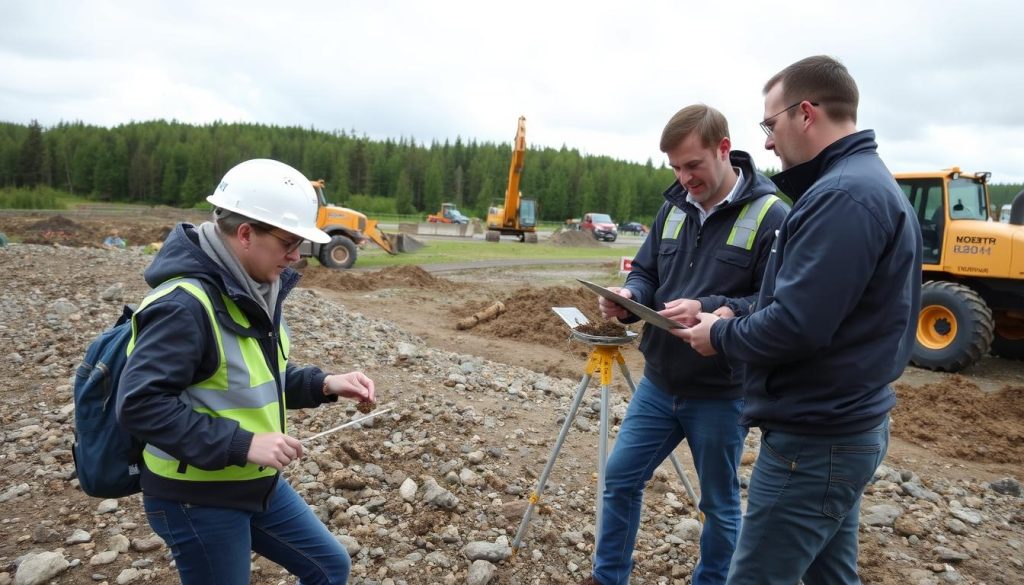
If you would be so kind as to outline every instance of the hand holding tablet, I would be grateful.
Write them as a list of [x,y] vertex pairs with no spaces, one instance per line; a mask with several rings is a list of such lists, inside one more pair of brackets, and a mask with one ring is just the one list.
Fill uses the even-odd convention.
[[667,331],[673,329],[684,329],[688,327],[665,317],[648,307],[626,298],[602,286],[580,279],[576,279],[580,282],[587,288],[604,298],[609,300],[621,306],[631,313],[644,321]]

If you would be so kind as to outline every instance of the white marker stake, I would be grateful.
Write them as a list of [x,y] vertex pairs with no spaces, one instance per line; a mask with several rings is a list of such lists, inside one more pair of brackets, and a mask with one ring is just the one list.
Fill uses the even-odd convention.
[[323,436],[327,435],[369,419],[393,410],[391,407],[387,409],[381,410],[370,414],[357,420],[350,421],[346,423],[306,438],[300,440],[301,443],[306,443]]

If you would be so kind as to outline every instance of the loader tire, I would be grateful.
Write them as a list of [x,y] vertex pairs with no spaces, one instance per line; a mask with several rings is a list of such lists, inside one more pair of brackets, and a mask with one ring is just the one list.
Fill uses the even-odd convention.
[[488,230],[485,234],[485,240],[488,242],[499,242],[500,238],[500,233],[495,230]]
[[330,242],[322,246],[320,251],[319,258],[321,264],[329,268],[336,269],[348,269],[355,263],[357,255],[357,251],[355,243],[349,238],[344,236],[336,235],[331,238]]
[[911,363],[916,366],[932,370],[956,372],[974,364],[990,351],[994,333],[994,323],[991,311],[977,292],[964,285],[943,281],[928,281],[922,286],[921,299],[921,311],[918,319],[916,341],[911,357]]

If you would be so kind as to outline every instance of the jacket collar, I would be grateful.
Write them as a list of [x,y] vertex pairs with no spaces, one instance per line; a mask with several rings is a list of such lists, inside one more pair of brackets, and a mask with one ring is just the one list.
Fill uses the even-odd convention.
[[[743,172],[743,182],[736,190],[736,195],[728,205],[735,205],[764,194],[762,191],[769,192],[774,192],[774,188],[757,170],[753,163],[752,157],[748,153],[738,150],[732,150],[729,155],[732,166],[740,168]],[[678,181],[674,181],[663,193],[664,199],[680,209],[685,210],[694,205],[687,201],[687,190],[680,185]]]
[[863,130],[844,137],[834,142],[823,150],[813,159],[776,174],[770,178],[777,186],[785,194],[795,203],[833,164],[854,154],[867,151],[878,151],[874,130]]

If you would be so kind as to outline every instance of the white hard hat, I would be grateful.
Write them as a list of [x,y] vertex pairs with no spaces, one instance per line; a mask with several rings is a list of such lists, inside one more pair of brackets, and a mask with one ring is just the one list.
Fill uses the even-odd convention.
[[266,159],[253,159],[238,164],[226,173],[214,193],[207,197],[207,201],[215,206],[279,228],[307,240],[321,244],[329,242],[331,237],[316,226],[318,203],[317,195],[307,178],[294,168],[278,161]]

